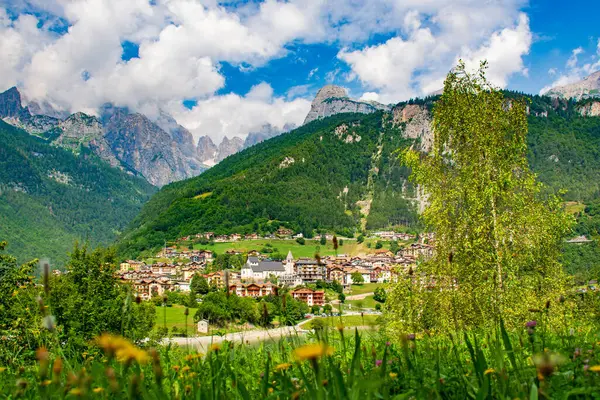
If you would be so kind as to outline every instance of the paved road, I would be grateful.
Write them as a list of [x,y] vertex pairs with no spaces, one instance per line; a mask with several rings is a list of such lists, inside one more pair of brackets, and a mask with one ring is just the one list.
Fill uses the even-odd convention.
[[[288,336],[301,336],[311,331],[302,326],[313,319],[306,319],[294,326],[288,327],[284,327],[262,330],[256,330],[241,332],[230,333],[222,336],[202,336],[185,338],[181,337],[176,337],[164,339],[164,344],[169,342],[184,346],[188,345],[200,351],[206,351],[213,344],[228,341],[239,343],[255,343],[265,341],[278,341],[280,338]],[[344,316],[353,315],[360,315],[360,312],[352,311],[348,311],[343,314]],[[357,327],[360,329],[365,329],[369,327]]]
[[298,326],[284,327],[263,330],[258,330],[242,332],[231,333],[221,336],[205,336],[185,338],[176,337],[164,340],[181,345],[189,345],[200,351],[206,351],[213,343],[220,343],[224,341],[228,341],[240,343],[254,343],[264,341],[276,341],[285,336],[303,335],[309,330],[305,330]]

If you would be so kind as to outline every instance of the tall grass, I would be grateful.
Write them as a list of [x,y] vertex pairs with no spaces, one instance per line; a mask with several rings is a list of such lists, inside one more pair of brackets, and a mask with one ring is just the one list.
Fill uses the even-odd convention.
[[63,398],[83,397],[165,399],[170,398],[219,399],[286,399],[290,398],[337,399],[444,398],[449,399],[536,398],[597,398],[600,393],[600,337],[597,330],[574,329],[566,333],[557,333],[538,324],[531,323],[519,331],[507,332],[502,323],[496,331],[466,332],[452,335],[410,334],[397,343],[389,343],[381,333],[374,331],[352,332],[342,329],[319,329],[308,337],[292,336],[275,343],[255,345],[225,342],[212,347],[205,355],[190,348],[167,345],[149,349],[141,349],[119,337],[104,336],[96,341],[89,352],[71,356],[59,355],[59,351],[42,349],[37,352],[38,363],[25,367],[4,366],[0,375],[0,397]]

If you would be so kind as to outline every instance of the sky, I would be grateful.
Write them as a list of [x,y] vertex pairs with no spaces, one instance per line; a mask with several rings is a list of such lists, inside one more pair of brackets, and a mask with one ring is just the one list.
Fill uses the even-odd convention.
[[155,117],[161,110],[170,114],[196,136],[208,135],[218,143],[225,136],[244,136],[268,124],[282,130],[286,124],[301,125],[319,88],[329,83],[345,87],[351,97],[391,104],[439,90],[448,71],[462,58],[469,68],[476,68],[483,59],[489,61],[488,77],[496,86],[536,94],[580,79],[600,69],[600,32],[597,28],[600,2],[579,0],[563,1],[549,0],[228,0],[0,0],[0,92],[17,85],[25,100],[48,104],[58,110],[96,114],[101,105],[108,102]]

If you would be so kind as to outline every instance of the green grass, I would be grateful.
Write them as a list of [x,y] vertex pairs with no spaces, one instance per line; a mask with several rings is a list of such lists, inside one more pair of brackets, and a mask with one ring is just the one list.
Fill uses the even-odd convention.
[[[245,253],[254,250],[261,251],[267,244],[271,244],[273,251],[286,255],[291,250],[294,258],[307,257],[312,258],[317,252],[322,256],[336,255],[330,240],[324,245],[320,245],[319,240],[306,240],[306,245],[301,245],[294,240],[287,240],[275,239],[276,240],[263,239],[259,240],[246,240],[235,242],[215,243],[212,245],[206,245],[198,244],[194,245],[194,249],[205,249],[210,250],[218,254],[224,253],[228,250],[236,250]],[[355,241],[345,240],[343,245],[338,248],[337,254],[354,254],[357,245]]]
[[322,320],[328,325],[333,327],[337,327],[341,324],[345,327],[371,326],[375,325],[379,325],[380,321],[378,315],[366,315],[362,316],[358,315],[347,315],[349,316],[336,317],[316,318],[309,322],[304,325],[303,327],[308,329],[312,329],[314,320]]
[[359,308],[369,308],[373,309],[377,303],[374,299],[373,296],[369,296],[365,298],[360,300],[348,300],[344,303],[347,304],[352,305],[352,309]]
[[358,285],[352,285],[351,287],[351,291],[350,295],[355,295],[367,293],[373,293],[377,287],[381,286],[383,284],[377,283],[364,283],[366,284]]
[[[165,308],[161,306],[156,306],[156,319],[154,329],[161,328],[164,326],[164,313],[166,310],[166,325],[170,333],[173,327],[175,327],[180,331],[185,330],[185,307],[177,305],[174,306]],[[196,309],[189,309],[188,322],[188,335],[196,334],[196,324],[194,324],[193,319]]]

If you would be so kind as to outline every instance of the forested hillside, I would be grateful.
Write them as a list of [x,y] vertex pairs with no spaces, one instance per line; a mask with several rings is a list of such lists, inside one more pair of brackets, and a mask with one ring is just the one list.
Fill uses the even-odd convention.
[[[414,141],[403,138],[400,129],[382,121],[382,112],[366,116],[359,114],[342,114],[312,122],[300,128],[264,142],[231,156],[198,177],[169,185],[153,197],[133,223],[131,230],[121,239],[120,248],[123,254],[135,255],[141,251],[162,245],[165,241],[184,235],[205,231],[218,233],[273,232],[282,225],[311,236],[314,229],[327,228],[344,235],[352,235],[361,224],[386,225],[390,222],[411,225],[416,223],[416,208],[403,198],[414,196],[412,186],[406,183],[407,172],[391,153],[395,150],[409,145]],[[365,205],[373,199],[372,211],[365,222]],[[393,213],[388,212],[388,204],[394,207]]]
[[[396,226],[411,229],[420,229],[416,211],[415,190],[406,179],[410,171],[398,163],[396,150],[418,143],[421,138],[406,139],[406,122],[392,123],[390,114],[379,112],[370,115],[342,114],[313,122],[291,132],[262,143],[230,157],[200,176],[165,187],[147,204],[121,240],[119,247],[123,255],[133,256],[178,237],[204,231],[219,233],[272,232],[282,224],[310,236],[314,229],[327,229],[348,235],[363,229],[378,229]],[[532,168],[551,191],[566,190],[565,199],[589,202],[598,197],[600,192],[600,118],[579,116],[576,102],[533,96],[530,107],[528,144],[528,157]],[[431,110],[435,97],[403,103],[395,109],[411,104]],[[515,92],[508,96],[522,96]]]
[[140,210],[142,205],[155,192],[155,188],[142,179],[112,167],[84,148],[79,156],[67,150],[51,146],[40,138],[0,121],[0,240],[9,241],[8,249],[22,261],[33,258],[49,257],[52,263],[60,264],[64,261],[75,240],[88,241],[94,245],[111,243],[119,233]]

